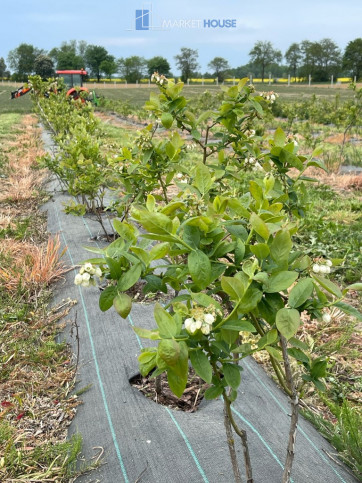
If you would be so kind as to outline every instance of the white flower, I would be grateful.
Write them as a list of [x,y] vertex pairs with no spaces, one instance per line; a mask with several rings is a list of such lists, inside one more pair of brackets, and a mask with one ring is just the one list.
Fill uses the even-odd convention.
[[204,317],[204,322],[207,324],[212,325],[215,320],[214,316],[211,314],[205,314]]
[[330,267],[328,266],[323,267],[325,268],[325,269],[324,273],[329,274],[331,271]]
[[322,317],[322,320],[326,323],[330,323],[332,319],[331,315],[327,313],[324,313]]
[[90,281],[88,280],[83,280],[81,284],[83,287],[89,287],[90,283]]
[[320,272],[320,268],[321,268],[318,264],[314,264],[312,268],[313,272],[318,273]]
[[325,263],[328,267],[332,267],[333,264],[331,260],[326,260]]
[[81,275],[80,273],[76,275],[74,280],[74,284],[77,285],[79,285],[83,282],[83,278],[82,273]]
[[183,178],[183,174],[181,173],[177,173],[176,177],[179,179],[182,179]]
[[210,325],[206,324],[201,327],[201,331],[204,335],[208,335],[210,332]]
[[90,272],[91,271],[93,267],[91,263],[85,263],[84,265],[84,269],[86,272]]
[[200,330],[202,326],[202,322],[201,320],[197,320],[195,321],[195,325],[198,331],[199,328]]
[[98,277],[100,277],[98,278],[102,277],[102,271],[98,266],[95,270],[94,274]]
[[270,100],[275,101],[276,97],[275,94],[271,94],[270,96]]
[[90,274],[86,272],[87,273],[83,273],[82,277],[83,281],[89,281],[91,276],[90,275]]
[[85,273],[83,272],[85,271],[83,265],[80,269],[79,273],[81,274]]
[[321,273],[325,274],[330,273],[330,268],[328,266],[322,265],[319,268],[320,273]]
[[190,331],[188,331],[192,334],[193,334],[198,330],[197,323],[198,322],[193,321],[190,325]]

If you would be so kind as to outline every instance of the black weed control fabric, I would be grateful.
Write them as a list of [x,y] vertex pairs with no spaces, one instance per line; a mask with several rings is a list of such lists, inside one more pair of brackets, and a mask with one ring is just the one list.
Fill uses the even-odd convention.
[[[98,306],[99,291],[96,287],[84,288],[73,285],[76,269],[67,274],[66,280],[57,287],[54,304],[69,297],[78,301],[71,313],[73,320],[76,314],[79,327],[80,355],[77,390],[92,385],[81,397],[85,404],[79,406],[69,433],[79,432],[83,436],[85,457],[89,459],[104,449],[103,464],[93,472],[78,478],[76,482],[131,483],[233,483],[233,478],[223,423],[222,400],[203,401],[196,413],[192,414],[169,409],[150,401],[129,384],[129,379],[138,373],[137,356],[148,341],[140,340],[132,329],[133,325],[149,328],[154,328],[153,305],[135,304],[128,319],[124,320],[112,309],[105,313],[101,312]],[[238,423],[247,430],[255,483],[277,483],[281,481],[290,421],[288,400],[252,358],[243,363],[242,383],[238,399],[233,408],[234,415]],[[296,456],[292,474],[294,483],[351,483],[356,481],[343,466],[328,457],[336,452],[321,435],[306,421],[301,418],[297,436]],[[70,266],[92,256],[83,247],[98,244],[90,239],[99,233],[97,224],[88,218],[75,217],[63,214],[63,204],[69,197],[55,190],[52,200],[44,207],[48,215],[48,228],[51,233],[59,233],[62,245],[68,247],[64,259]],[[238,456],[242,469],[243,461],[241,446],[237,440]],[[69,334],[65,333],[70,343],[74,343]]]

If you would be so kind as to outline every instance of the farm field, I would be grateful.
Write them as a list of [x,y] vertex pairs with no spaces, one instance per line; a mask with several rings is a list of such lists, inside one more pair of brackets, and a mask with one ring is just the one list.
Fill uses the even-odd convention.
[[[35,328],[46,346],[27,347],[26,360],[30,360],[32,378],[49,366],[54,378],[64,382],[48,399],[58,403],[71,422],[78,399],[70,396],[76,369],[66,344],[55,344],[56,323],[61,317],[48,310],[50,282],[63,276],[69,268],[55,254],[56,239],[50,247],[44,221],[36,211],[48,197],[44,183],[51,171],[72,198],[63,208],[72,221],[76,215],[99,223],[98,236],[104,249],[114,240],[109,252],[94,247],[95,256],[90,261],[92,273],[83,264],[76,283],[86,292],[101,274],[105,290],[96,294],[102,311],[115,310],[126,320],[134,294],[128,290],[141,278],[147,281],[144,292],[177,295],[183,288],[197,297],[176,301],[170,316],[159,310],[157,317],[181,317],[187,320],[181,336],[190,340],[193,351],[210,336],[210,328],[186,329],[186,323],[195,312],[186,312],[180,301],[210,309],[210,299],[215,298],[212,321],[226,319],[241,306],[240,285],[226,286],[239,273],[242,281],[247,273],[250,287],[263,293],[263,300],[274,300],[283,292],[273,309],[299,312],[300,321],[290,334],[282,325],[275,329],[275,319],[260,302],[243,309],[246,316],[238,314],[242,347],[237,349],[231,323],[215,346],[215,354],[227,368],[233,356],[220,355],[220,340],[240,355],[252,355],[271,375],[277,364],[274,380],[288,392],[290,380],[281,375],[283,340],[299,339],[289,347],[294,377],[299,383],[301,411],[337,449],[331,457],[347,464],[356,478],[362,471],[360,456],[361,435],[357,430],[362,418],[358,405],[362,392],[362,376],[359,349],[361,341],[359,294],[362,271],[361,176],[356,168],[362,168],[360,115],[361,101],[358,92],[346,89],[270,87],[281,97],[268,105],[266,97],[258,100],[264,107],[264,119],[253,102],[242,104],[249,122],[239,126],[244,135],[228,140],[227,129],[235,136],[232,116],[216,128],[207,116],[191,129],[175,129],[177,113],[170,106],[180,93],[168,101],[168,107],[151,101],[148,112],[141,107],[158,88],[99,89],[101,104],[98,109],[75,107],[66,100],[47,105],[47,99],[38,99],[46,115],[61,148],[55,158],[43,152],[35,115],[28,115],[32,110],[31,96],[9,101],[11,88],[0,86],[0,171],[6,187],[0,198],[0,244],[2,295],[0,326],[5,337],[3,350],[8,365],[3,374],[7,383],[1,398],[5,419],[1,430],[5,460],[0,469],[4,482],[33,476],[68,481],[75,473],[75,462],[80,449],[80,436],[64,444],[65,428],[44,438],[56,446],[44,452],[44,459],[36,454],[36,442],[27,440],[25,435],[42,409],[25,398],[30,382],[17,376],[25,370],[20,355],[29,332]],[[11,267],[15,262],[27,274],[27,262],[11,249],[17,246],[47,246],[43,255],[53,249],[52,272],[42,283],[23,285]],[[209,109],[218,109],[223,101],[219,88],[189,86],[183,92],[193,109],[188,119],[196,119]],[[283,269],[276,267],[275,236],[282,231],[289,256],[282,261]],[[264,280],[278,272],[297,274],[289,284],[273,289]],[[296,280],[308,280],[311,288],[284,307]],[[152,270],[148,253],[169,265],[165,277]],[[138,241],[132,226],[141,227],[157,247]],[[152,112],[161,124],[160,130],[146,129]],[[204,284],[210,263],[222,271]],[[16,178],[16,162],[28,159],[20,177]],[[229,394],[213,378],[216,397]],[[61,462],[50,475],[39,468],[49,468],[56,459]],[[20,449],[16,441],[21,441],[19,464],[12,464],[14,453]],[[109,219],[123,220],[109,233]],[[233,389],[238,386],[226,370],[225,378]],[[225,221],[230,230],[215,240]],[[327,267],[328,282],[315,266]],[[240,92],[230,92],[227,102],[232,104]],[[190,252],[201,256],[193,269]],[[348,174],[339,174],[342,166],[356,169]],[[211,385],[210,377],[195,363],[196,368]],[[38,394],[50,390],[42,379]],[[59,308],[61,316],[70,309],[70,302]],[[147,365],[154,354],[143,348]],[[273,330],[267,346],[259,341]],[[312,361],[320,361],[319,372],[314,370]],[[181,393],[178,377],[173,392]],[[233,197],[241,202],[225,207]],[[265,162],[265,154],[269,148],[273,154]],[[14,432],[9,423],[19,420]],[[191,228],[182,232],[189,219]],[[71,264],[82,264],[83,260],[76,259]],[[265,215],[272,205],[275,212]],[[224,142],[213,152],[214,144]],[[179,126],[186,120],[177,117]],[[220,375],[214,364],[212,370]]]

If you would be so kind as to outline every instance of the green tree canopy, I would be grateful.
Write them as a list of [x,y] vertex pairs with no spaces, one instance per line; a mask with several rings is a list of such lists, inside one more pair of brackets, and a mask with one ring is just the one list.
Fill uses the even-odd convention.
[[59,48],[52,48],[48,54],[55,64],[57,69],[61,70],[80,69],[85,68],[86,63],[85,60],[85,51],[87,44],[85,41],[80,41],[72,40],[68,42],[63,42]]
[[88,45],[85,51],[85,56],[86,64],[90,69],[92,74],[96,77],[98,82],[100,81],[101,73],[101,65],[103,61],[107,60],[111,60],[112,55],[111,57],[105,48],[101,46],[93,45]]
[[118,70],[121,76],[125,78],[128,83],[135,83],[141,79],[145,75],[146,63],[145,59],[142,57],[136,56],[132,56],[127,58],[120,58],[118,61]]
[[282,59],[282,55],[280,50],[275,49],[270,41],[257,41],[252,49],[249,53],[250,58],[252,63],[261,68],[261,73],[262,81],[264,81],[265,75],[265,69],[273,63],[279,63]]
[[34,73],[34,63],[37,56],[44,53],[44,51],[37,48],[30,44],[22,43],[16,48],[10,51],[8,55],[8,61],[10,68],[15,72],[17,80],[26,81],[28,76]]
[[54,65],[52,60],[49,56],[42,54],[38,56],[37,56],[34,63],[34,68],[35,74],[40,75],[44,80],[50,77],[53,77],[55,73],[54,69]]
[[0,60],[0,78],[5,77],[6,73],[6,65],[5,61],[3,57],[1,57]]
[[102,73],[104,73],[110,79],[112,75],[117,72],[118,68],[116,61],[114,56],[108,55],[107,59],[103,60],[100,65],[100,69]]
[[338,73],[341,68],[341,54],[339,48],[331,39],[325,38],[320,41],[313,42],[305,40],[301,44],[301,50],[303,57],[300,73],[306,77],[311,74],[314,81],[328,81],[331,75],[337,76]]
[[157,72],[162,75],[169,76],[170,74],[170,65],[167,59],[161,56],[156,56],[146,61],[148,62],[147,63],[147,71],[149,76],[150,76],[155,72]]
[[208,67],[212,72],[215,77],[218,78],[219,82],[223,82],[228,72],[227,72],[230,68],[228,61],[222,57],[216,57],[208,63]]
[[345,49],[343,57],[343,68],[347,70],[353,77],[355,76],[359,80],[362,76],[362,38],[358,38],[349,42]]
[[285,53],[285,58],[287,62],[290,72],[294,77],[295,79],[297,76],[297,71],[302,59],[302,54],[300,46],[298,43],[292,43]]
[[175,56],[176,63],[178,67],[181,72],[181,78],[185,83],[190,78],[191,78],[199,66],[198,61],[198,51],[190,48],[183,47],[180,54]]

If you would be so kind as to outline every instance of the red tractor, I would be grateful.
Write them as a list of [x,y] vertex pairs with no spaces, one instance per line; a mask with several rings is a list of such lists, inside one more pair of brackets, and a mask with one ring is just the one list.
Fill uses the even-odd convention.
[[[66,95],[76,100],[80,97],[80,93],[81,91],[89,93],[88,89],[83,86],[83,77],[87,75],[87,72],[83,69],[79,70],[57,70],[56,73],[58,77],[63,79],[65,85],[68,90]],[[17,98],[22,96],[28,93],[32,88],[32,86],[28,84],[26,87],[24,85],[11,93],[11,98]],[[93,101],[95,97],[93,93]]]

